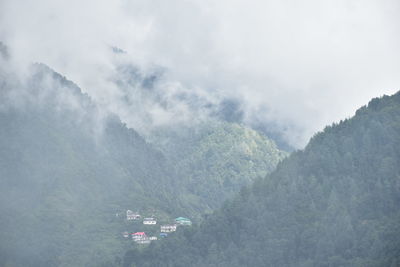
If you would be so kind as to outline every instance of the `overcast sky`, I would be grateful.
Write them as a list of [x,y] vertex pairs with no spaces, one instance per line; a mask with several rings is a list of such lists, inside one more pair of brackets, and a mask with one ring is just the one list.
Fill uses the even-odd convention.
[[[130,60],[145,70],[155,66],[161,66],[167,70],[168,90],[176,86],[210,98],[234,98],[240,100],[245,114],[245,121],[250,124],[255,121],[273,122],[284,130],[284,134],[290,143],[298,147],[302,147],[312,134],[333,122],[351,116],[358,107],[367,103],[370,98],[393,93],[400,89],[400,0],[309,0],[305,1],[275,0],[252,1],[248,0],[168,0],[92,0],[88,1],[74,0],[65,1],[49,0],[0,0],[0,39],[8,45],[16,63],[44,62],[82,87],[89,95],[114,111],[120,112],[127,121],[135,109],[122,107],[118,101],[122,93],[109,81],[110,74],[115,68],[115,59],[108,46],[115,46],[127,51]],[[173,114],[166,118],[166,122],[177,114]],[[137,120],[129,124],[134,128]]]

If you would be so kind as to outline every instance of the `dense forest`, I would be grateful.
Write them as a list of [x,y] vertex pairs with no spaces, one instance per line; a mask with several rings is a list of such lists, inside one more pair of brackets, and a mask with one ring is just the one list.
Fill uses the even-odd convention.
[[62,1],[42,0],[0,0],[0,267],[400,267],[400,0],[285,1],[275,0],[167,0]]
[[129,208],[149,212],[155,210],[166,213],[182,211],[182,207],[173,190],[174,172],[167,164],[165,158],[160,151],[156,150],[135,132],[126,128],[116,117],[103,118],[101,130],[97,126],[99,118],[95,107],[86,96],[81,94],[79,88],[59,75],[42,65],[35,65],[28,82],[29,90],[13,84],[5,84],[11,93],[19,94],[18,103],[14,103],[0,112],[0,189],[1,232],[0,253],[1,262],[8,266],[73,266],[82,265],[90,260],[97,263],[119,254],[125,245],[117,238],[122,226],[115,218],[115,214]]
[[163,151],[171,165],[175,166],[180,177],[184,177],[179,183],[181,188],[186,188],[181,194],[194,210],[192,213],[197,214],[214,211],[225,200],[231,197],[239,191],[241,187],[248,184],[272,171],[276,166],[287,154],[277,148],[274,142],[258,132],[239,124],[213,120],[209,120],[194,127],[169,127],[157,132],[151,138],[156,145]]
[[151,245],[145,250],[129,250],[124,257],[124,266],[231,266],[364,266],[387,266],[394,267],[400,264],[400,94],[370,100],[368,105],[359,109],[354,117],[328,127],[322,132],[315,135],[304,150],[297,151],[279,164],[276,170],[262,179],[257,180],[252,186],[246,187],[232,200],[225,203],[222,208],[207,216],[201,225],[188,229],[180,229],[175,236]]
[[[78,86],[43,64],[35,64],[28,69],[26,77],[21,78],[7,65],[6,46],[0,46],[3,59],[0,69],[0,196],[0,266],[94,266],[119,264],[125,251],[134,247],[134,243],[123,239],[121,232],[136,230],[122,215],[129,209],[166,221],[179,216],[187,216],[196,220],[204,212],[221,205],[222,201],[239,191],[240,187],[271,171],[285,154],[277,149],[276,145],[266,137],[240,125],[221,122],[214,122],[212,127],[201,126],[202,132],[207,131],[199,137],[188,135],[180,147],[189,154],[182,162],[186,167],[180,168],[178,159],[171,150],[167,151],[168,143],[148,142],[134,130],[127,127],[117,116],[102,112]],[[197,161],[212,168],[201,171],[198,181],[188,175]],[[208,190],[208,184],[217,185],[219,189],[227,188],[226,193]],[[170,142],[169,133],[164,133],[162,137]],[[207,153],[214,154],[212,163]],[[231,145],[239,148],[231,152]],[[201,146],[202,154],[195,153]],[[221,139],[227,140],[220,145]]]

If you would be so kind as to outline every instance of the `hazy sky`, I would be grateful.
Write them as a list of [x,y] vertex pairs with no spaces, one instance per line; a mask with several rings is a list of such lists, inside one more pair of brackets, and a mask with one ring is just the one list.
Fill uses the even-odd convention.
[[[90,95],[105,107],[116,112],[133,127],[139,127],[140,116],[135,115],[135,107],[120,104],[124,93],[109,80],[115,72],[116,59],[108,47],[115,46],[128,52],[127,57],[145,72],[153,66],[161,66],[168,71],[162,84],[166,93],[185,90],[209,99],[233,98],[240,101],[245,115],[245,121],[251,124],[255,121],[273,122],[284,130],[285,137],[294,145],[301,148],[311,135],[326,125],[352,115],[356,109],[373,97],[393,93],[400,89],[400,0],[309,0],[305,1],[273,0],[257,1],[245,0],[168,0],[112,0],[68,1],[46,0],[0,0],[0,39],[10,47],[16,63],[43,62],[77,83]],[[168,122],[191,108],[183,105],[169,113],[152,103],[141,107],[153,110],[154,117],[164,118],[163,122]],[[146,102],[138,96],[137,105]],[[171,102],[178,107],[180,103]]]

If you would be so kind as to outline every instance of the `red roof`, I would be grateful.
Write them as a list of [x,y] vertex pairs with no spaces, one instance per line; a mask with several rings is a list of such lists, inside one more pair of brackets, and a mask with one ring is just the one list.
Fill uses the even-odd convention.
[[134,235],[138,235],[143,236],[141,235],[146,235],[145,232],[138,232],[131,234]]

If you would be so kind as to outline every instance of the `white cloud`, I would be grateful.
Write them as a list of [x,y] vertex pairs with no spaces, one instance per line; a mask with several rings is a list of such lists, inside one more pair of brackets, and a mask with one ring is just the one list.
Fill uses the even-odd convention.
[[289,141],[298,146],[302,146],[310,136],[325,125],[351,115],[359,106],[364,104],[372,97],[394,92],[400,88],[400,39],[399,2],[395,0],[346,0],[262,1],[226,0],[217,1],[203,0],[169,0],[96,1],[4,0],[0,3],[0,38],[8,44],[19,62],[39,61],[46,63],[76,82],[88,93],[105,107],[117,112],[134,127],[147,123],[140,120],[138,109],[120,103],[126,93],[109,80],[115,73],[115,58],[108,49],[108,45],[115,45],[129,52],[130,59],[145,72],[155,64],[167,68],[162,85],[166,96],[175,107],[166,110],[153,102],[140,108],[149,110],[150,115],[158,124],[170,121],[178,113],[190,116],[190,107],[177,101],[175,90],[192,90],[207,99],[234,98],[242,100],[246,119],[250,123],[256,120],[271,121],[288,130],[286,134]]

